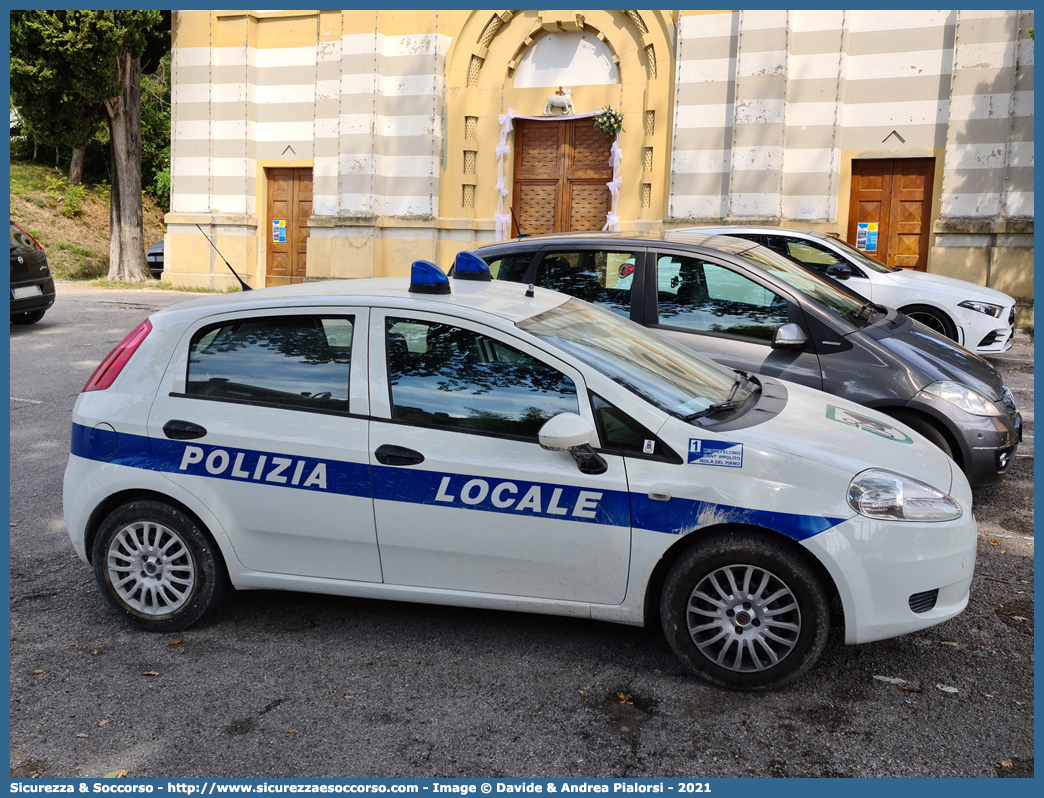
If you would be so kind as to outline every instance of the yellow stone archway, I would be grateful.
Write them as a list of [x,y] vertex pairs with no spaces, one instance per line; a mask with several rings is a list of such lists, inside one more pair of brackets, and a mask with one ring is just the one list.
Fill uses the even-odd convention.
[[[477,11],[470,13],[453,42],[446,60],[446,103],[445,158],[440,190],[440,216],[469,220],[477,227],[490,227],[497,202],[497,161],[495,149],[501,135],[498,117],[510,108],[523,117],[541,115],[551,87],[514,88],[515,72],[524,54],[542,37],[561,31],[587,31],[595,34],[611,53],[619,75],[617,84],[571,86],[576,113],[585,113],[609,105],[624,112],[624,128],[619,141],[623,154],[619,211],[621,230],[658,229],[666,211],[673,107],[674,61],[671,32],[673,21],[657,11]],[[505,157],[505,185],[511,187],[512,158]]]

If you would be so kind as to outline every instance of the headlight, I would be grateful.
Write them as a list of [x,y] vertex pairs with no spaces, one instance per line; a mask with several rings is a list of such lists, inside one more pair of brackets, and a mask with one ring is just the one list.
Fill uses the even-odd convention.
[[999,318],[1003,310],[1002,306],[992,304],[980,301],[969,300],[958,303],[960,307],[979,312],[997,318]]
[[927,393],[935,396],[959,408],[972,415],[981,416],[1002,416],[1006,413],[996,402],[967,386],[951,381],[941,381],[930,384],[922,390]]
[[937,522],[955,520],[963,515],[960,506],[948,495],[919,481],[880,469],[870,469],[857,475],[850,484],[847,497],[849,505],[858,513],[867,517],[884,520],[924,522]]

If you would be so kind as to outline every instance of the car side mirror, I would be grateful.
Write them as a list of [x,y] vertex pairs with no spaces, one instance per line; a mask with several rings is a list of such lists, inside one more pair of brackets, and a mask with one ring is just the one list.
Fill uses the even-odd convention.
[[807,343],[808,339],[801,327],[797,324],[793,323],[789,323],[779,326],[774,334],[771,345],[772,349],[802,349]]
[[853,273],[851,267],[845,264],[838,263],[829,266],[826,271],[826,274],[831,277],[840,280],[844,280],[850,278]]
[[594,426],[576,413],[561,413],[546,422],[538,432],[538,440],[541,447],[550,451],[568,451],[573,457],[580,471],[586,474],[601,474],[606,472],[608,467],[606,462],[592,447],[590,442],[595,433]]

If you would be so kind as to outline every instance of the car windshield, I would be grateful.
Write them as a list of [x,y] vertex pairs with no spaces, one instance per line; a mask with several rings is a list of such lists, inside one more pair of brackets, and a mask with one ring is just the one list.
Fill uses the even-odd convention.
[[840,239],[832,236],[830,240],[833,245],[838,247],[843,250],[844,254],[860,266],[871,271],[882,273],[891,273],[897,270],[880,263]]
[[837,288],[814,272],[799,265],[785,256],[779,254],[763,246],[759,246],[741,253],[743,257],[817,301],[845,321],[857,327],[872,320],[873,314],[866,315],[864,302]]
[[684,419],[720,403],[744,399],[754,389],[750,386],[733,393],[738,381],[745,387],[746,381],[735,372],[611,312],[576,299],[572,299],[560,306],[519,323],[519,327],[568,352],[663,411]]

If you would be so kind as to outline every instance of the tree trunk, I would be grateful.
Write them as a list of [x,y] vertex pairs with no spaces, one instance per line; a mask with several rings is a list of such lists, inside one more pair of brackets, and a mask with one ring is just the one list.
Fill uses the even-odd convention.
[[127,52],[121,54],[120,71],[124,90],[120,97],[104,102],[109,122],[111,162],[110,252],[109,280],[141,282],[147,280],[143,228],[143,214],[141,180],[142,139],[141,130],[140,95],[141,68],[140,59],[132,59]]
[[69,176],[69,181],[70,185],[78,185],[82,183],[84,170],[85,158],[85,148],[73,148]]

